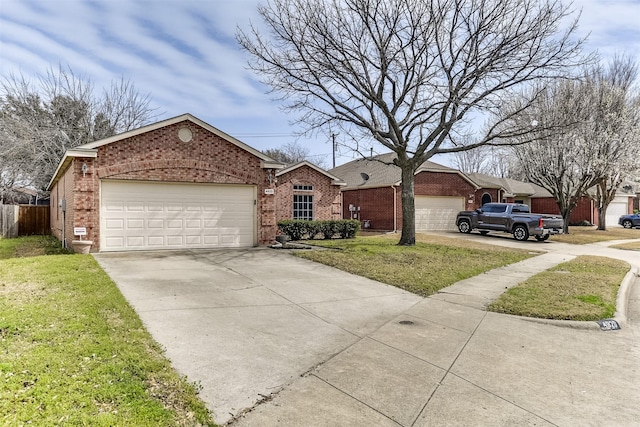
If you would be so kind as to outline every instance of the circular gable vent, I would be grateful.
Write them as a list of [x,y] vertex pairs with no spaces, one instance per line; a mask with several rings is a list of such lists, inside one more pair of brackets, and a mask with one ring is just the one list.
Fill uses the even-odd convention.
[[191,141],[193,136],[191,130],[187,128],[180,128],[178,132],[179,139],[183,142],[187,142]]

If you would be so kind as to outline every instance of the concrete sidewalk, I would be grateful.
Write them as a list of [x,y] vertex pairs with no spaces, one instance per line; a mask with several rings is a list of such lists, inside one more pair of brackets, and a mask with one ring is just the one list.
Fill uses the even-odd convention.
[[[604,332],[594,329],[572,329],[484,311],[485,305],[509,287],[543,270],[582,254],[625,257],[637,266],[640,259],[636,254],[592,245],[533,244],[532,249],[544,248],[548,253],[458,283],[427,299],[375,282],[293,257],[285,251],[264,250],[201,252],[170,254],[101,254],[96,257],[140,315],[150,332],[167,350],[167,355],[179,371],[203,386],[202,397],[215,414],[217,422],[243,426],[344,426],[593,425],[636,426],[640,417],[640,282],[631,288],[628,324],[618,331]],[[504,240],[504,246],[523,243]]]

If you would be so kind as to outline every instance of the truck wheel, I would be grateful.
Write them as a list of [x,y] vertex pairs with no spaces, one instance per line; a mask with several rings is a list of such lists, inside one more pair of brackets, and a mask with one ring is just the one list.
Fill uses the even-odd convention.
[[541,236],[535,236],[536,240],[541,242],[544,241],[548,240],[550,236],[548,233],[547,235]]
[[632,227],[632,222],[629,220],[624,220],[622,226],[623,224],[623,227],[627,229],[631,229]]
[[528,240],[529,236],[529,234],[528,230],[525,226],[521,225],[516,225],[513,230],[513,238],[519,241],[524,241]]
[[461,233],[465,233],[467,234],[471,232],[471,229],[469,221],[465,220],[461,220],[458,224],[458,228]]

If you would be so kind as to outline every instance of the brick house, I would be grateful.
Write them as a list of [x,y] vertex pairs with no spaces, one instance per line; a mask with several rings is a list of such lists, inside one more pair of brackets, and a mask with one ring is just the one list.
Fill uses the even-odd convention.
[[[559,214],[557,203],[550,193],[535,184],[477,173],[467,174],[427,160],[415,173],[415,187],[416,231],[435,231],[456,230],[455,219],[459,211],[476,209],[489,202],[511,202],[528,204],[534,213]],[[328,171],[345,179],[342,204],[343,218],[361,219],[363,227],[376,230],[395,231],[402,228],[401,175],[400,168],[392,164],[395,154],[388,153],[369,158],[355,160]],[[588,197],[582,197],[570,218],[571,224],[587,221],[593,224],[598,222],[593,200]],[[607,226],[616,225],[618,216],[631,211],[633,198],[621,191],[609,207],[607,215]]]
[[[328,172],[344,179],[346,184],[342,189],[342,202],[343,218],[361,219],[364,228],[393,231],[401,229],[402,225],[401,184],[401,169],[392,164],[395,154],[387,153],[370,158],[358,159],[335,168]],[[455,230],[455,216],[459,211],[479,208],[483,202],[504,200],[505,189],[500,185],[483,185],[476,182],[468,176],[459,171],[433,162],[428,161],[419,167],[415,174],[415,185],[416,231],[441,230]]]
[[286,203],[287,198],[294,202],[294,185],[313,185],[313,190],[300,190],[313,197],[312,215],[323,218],[340,209],[340,181],[308,163],[289,168],[238,140],[189,114],[186,114],[83,145],[66,152],[49,184],[52,234],[66,244],[78,238],[74,233],[78,227],[86,229],[84,240],[93,241],[91,251],[113,251],[188,248],[246,247],[271,243],[277,233],[276,220],[294,216]]

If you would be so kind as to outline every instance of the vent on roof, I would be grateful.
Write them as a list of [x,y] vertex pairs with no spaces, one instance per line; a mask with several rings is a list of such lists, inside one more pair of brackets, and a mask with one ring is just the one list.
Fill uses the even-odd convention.
[[359,173],[364,181],[368,181],[370,177],[369,176],[369,175],[363,172]]

